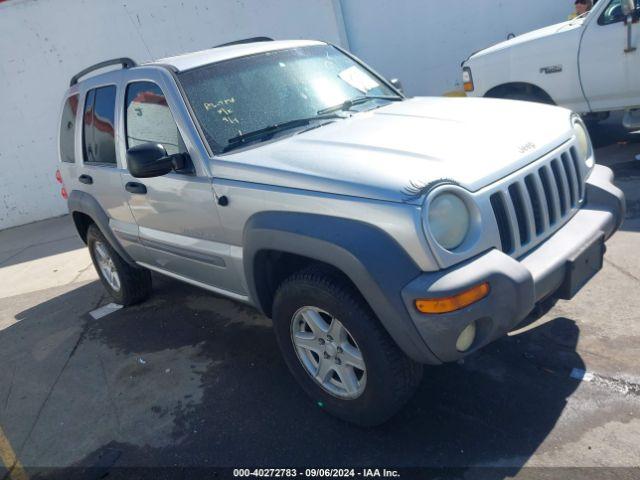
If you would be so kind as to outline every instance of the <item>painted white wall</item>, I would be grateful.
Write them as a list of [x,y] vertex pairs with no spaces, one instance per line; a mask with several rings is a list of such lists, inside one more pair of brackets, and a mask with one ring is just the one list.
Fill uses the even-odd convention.
[[396,77],[401,80],[406,92],[411,95],[438,95],[460,88],[461,62],[474,52],[506,39],[509,33],[520,34],[545,26],[564,21],[573,10],[573,0],[451,0],[340,0],[349,44],[351,51],[388,78]]
[[312,38],[344,45],[343,25],[336,15],[333,1],[326,0],[133,0],[123,2],[96,0],[11,0],[0,4],[0,229],[11,227],[62,214],[67,211],[54,178],[57,162],[58,118],[62,97],[72,75],[90,65],[106,59],[128,56],[140,62],[210,47],[217,44],[242,38],[265,35],[280,39]]
[[439,0],[133,0],[118,2],[110,0],[10,0],[0,4],[0,229],[23,224],[65,213],[67,208],[59,193],[59,186],[54,180],[57,158],[58,119],[61,97],[72,75],[89,65],[110,58],[126,56],[142,61],[198,50],[231,40],[265,34],[278,39],[293,38],[319,39],[346,46],[387,77],[399,77],[410,95],[440,94],[458,87],[461,61],[474,51],[506,38],[510,31],[517,34],[566,19],[573,6],[573,0],[464,0],[459,2]]

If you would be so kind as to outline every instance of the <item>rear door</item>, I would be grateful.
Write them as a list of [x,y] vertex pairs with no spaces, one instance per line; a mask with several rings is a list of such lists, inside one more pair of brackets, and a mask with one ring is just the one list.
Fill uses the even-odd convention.
[[168,83],[156,69],[136,70],[135,78],[126,82],[122,109],[124,131],[122,148],[124,153],[130,147],[150,142],[163,144],[168,154],[187,153],[190,157],[190,164],[184,170],[173,172],[160,177],[140,179],[135,178],[127,171],[123,172],[122,181],[129,205],[139,228],[139,237],[147,252],[146,266],[196,284],[221,290],[226,294],[236,295],[244,299],[244,292],[238,282],[238,277],[231,259],[231,246],[221,242],[222,230],[211,182],[192,140],[181,132],[172,109],[177,99],[164,93]]
[[144,250],[137,242],[136,235],[137,228],[123,192],[121,182],[122,165],[116,150],[118,117],[116,106],[120,92],[121,72],[115,71],[86,81],[81,84],[79,99],[81,114],[77,135],[75,155],[82,162],[74,169],[68,169],[73,174],[68,178],[64,178],[66,185],[68,181],[73,189],[83,191],[95,199],[109,218],[109,225],[126,251],[135,260],[139,260]]
[[[580,51],[579,64],[583,89],[593,111],[615,110],[640,105],[640,23],[636,22],[631,25],[631,45],[635,50],[627,50],[627,27],[622,13],[621,0],[599,0],[605,4],[594,18],[590,19],[583,36]],[[640,0],[636,0],[636,20],[640,14]]]

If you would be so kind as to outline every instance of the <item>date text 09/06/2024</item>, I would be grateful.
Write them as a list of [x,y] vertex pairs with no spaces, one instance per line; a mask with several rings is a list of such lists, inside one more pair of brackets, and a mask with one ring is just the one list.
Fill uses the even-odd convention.
[[398,470],[373,468],[354,469],[344,468],[308,468],[303,470],[299,470],[294,468],[258,468],[256,469],[233,469],[233,477],[284,478],[292,478],[296,477],[311,478],[353,478],[357,477],[366,478],[400,478]]

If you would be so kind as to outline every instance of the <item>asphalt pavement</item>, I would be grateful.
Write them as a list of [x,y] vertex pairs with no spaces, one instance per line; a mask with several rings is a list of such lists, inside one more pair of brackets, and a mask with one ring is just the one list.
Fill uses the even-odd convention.
[[633,478],[639,471],[626,468],[640,466],[640,224],[640,160],[640,133],[627,133],[612,120],[592,129],[599,162],[611,166],[628,198],[628,214],[622,229],[609,243],[604,268],[571,302],[559,301],[527,330],[504,338],[459,363],[427,368],[417,395],[400,414],[379,428],[363,429],[335,420],[305,396],[288,372],[278,352],[270,321],[246,306],[170,279],[154,276],[154,297],[141,305],[92,316],[91,312],[111,302],[98,280],[85,248],[75,233],[68,216],[0,232],[0,456],[11,479],[46,476],[38,467],[57,467],[60,477],[83,472],[100,478],[125,466],[256,467],[295,466],[460,467],[464,478],[479,478],[481,470],[464,470],[468,467],[503,467],[490,477],[535,476],[557,471],[547,467],[597,467],[610,478]]

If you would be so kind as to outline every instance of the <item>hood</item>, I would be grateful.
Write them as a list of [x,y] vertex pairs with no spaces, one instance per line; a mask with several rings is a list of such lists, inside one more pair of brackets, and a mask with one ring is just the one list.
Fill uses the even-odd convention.
[[435,97],[431,98],[416,98],[392,104],[289,137],[279,139],[225,156],[212,167],[215,177],[337,194],[400,202],[408,201],[407,189],[414,185],[423,186],[441,179],[451,180],[473,192],[519,169],[565,142],[571,135],[570,114],[569,110],[540,104],[496,99]]
[[572,20],[549,26],[523,34],[513,38],[496,44],[471,55],[470,59],[473,59],[502,50],[506,48],[511,48],[515,46],[528,43],[549,37],[564,32],[572,31],[581,27],[586,17],[583,18]]

